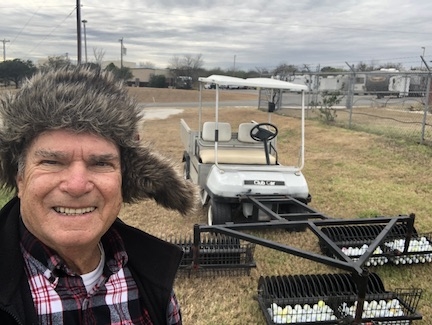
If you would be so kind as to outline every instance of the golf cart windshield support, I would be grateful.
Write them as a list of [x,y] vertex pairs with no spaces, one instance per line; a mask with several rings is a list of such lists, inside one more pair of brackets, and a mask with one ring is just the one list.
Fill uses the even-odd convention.
[[[215,165],[220,171],[221,169],[218,159],[219,124],[219,112],[220,90],[220,86],[235,86],[258,89],[268,89],[272,90],[300,92],[301,94],[301,136],[299,164],[297,168],[300,172],[304,167],[305,127],[304,121],[305,117],[305,91],[309,89],[306,86],[268,78],[249,78],[245,79],[234,77],[218,75],[213,75],[207,78],[201,77],[199,78],[200,84],[199,88],[200,92],[199,99],[199,133],[202,137],[202,96],[203,84],[214,84],[216,93],[215,104],[215,128],[214,133]],[[271,122],[271,109],[268,112],[268,121]]]

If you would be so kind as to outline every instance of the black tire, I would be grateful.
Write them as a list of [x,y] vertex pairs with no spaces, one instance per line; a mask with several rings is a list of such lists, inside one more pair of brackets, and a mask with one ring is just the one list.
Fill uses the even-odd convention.
[[190,167],[188,161],[185,161],[184,164],[183,172],[183,176],[185,180],[189,180],[190,178],[190,169],[189,169]]
[[183,159],[184,164],[183,167],[183,176],[185,180],[189,180],[190,178],[190,158],[188,154],[186,153],[185,152]]
[[209,203],[207,216],[208,218],[208,224],[211,225],[218,225],[227,223],[232,221],[232,213],[230,204],[226,203],[215,202],[211,199]]

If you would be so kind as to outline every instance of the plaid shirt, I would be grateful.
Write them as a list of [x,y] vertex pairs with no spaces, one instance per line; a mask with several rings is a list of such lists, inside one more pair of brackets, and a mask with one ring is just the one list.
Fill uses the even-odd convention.
[[[106,260],[102,275],[95,286],[88,293],[85,287],[81,277],[70,270],[56,253],[37,239],[23,226],[21,232],[21,248],[25,262],[26,271],[35,307],[40,324],[136,324],[151,325],[152,322],[146,309],[140,303],[140,293],[127,265],[128,257],[124,248],[122,239],[114,229],[110,229],[102,239],[105,250]],[[173,291],[168,306],[167,325],[182,325],[180,309]]]

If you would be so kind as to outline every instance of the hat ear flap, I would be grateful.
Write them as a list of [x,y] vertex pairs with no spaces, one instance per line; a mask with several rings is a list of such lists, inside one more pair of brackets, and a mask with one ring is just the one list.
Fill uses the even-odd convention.
[[123,183],[122,185],[124,202],[134,202],[142,199],[149,198],[153,199],[159,204],[170,209],[177,210],[184,215],[196,208],[197,202],[197,188],[193,183],[184,179],[175,169],[174,165],[168,159],[158,155],[148,147],[135,147],[133,148],[125,148],[122,153],[123,177]]

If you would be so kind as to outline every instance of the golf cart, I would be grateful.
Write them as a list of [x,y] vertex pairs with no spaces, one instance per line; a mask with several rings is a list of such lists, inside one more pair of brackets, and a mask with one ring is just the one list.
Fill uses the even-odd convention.
[[[284,218],[292,221],[293,213],[299,217],[302,211],[310,211],[307,206],[311,198],[306,180],[302,173],[304,161],[304,92],[309,89],[305,86],[268,78],[251,78],[245,79],[219,75],[213,75],[206,78],[199,78],[200,86],[200,96],[198,130],[192,130],[185,121],[181,118],[181,139],[185,148],[183,156],[184,168],[184,177],[199,185],[202,206],[208,205],[208,225],[223,224],[234,221],[234,211],[251,221],[268,221],[275,218]],[[275,102],[268,101],[268,121],[245,121],[234,127],[227,121],[219,121],[219,99],[220,89],[229,85],[279,92],[286,91],[301,93],[301,135],[298,161],[297,165],[285,166],[280,163],[277,150],[278,127],[271,122],[271,115],[275,107]],[[215,84],[215,116],[211,121],[203,121],[202,90],[205,84]]]

